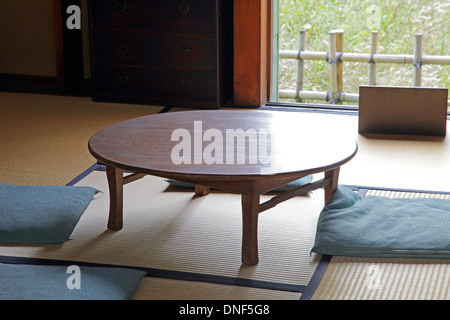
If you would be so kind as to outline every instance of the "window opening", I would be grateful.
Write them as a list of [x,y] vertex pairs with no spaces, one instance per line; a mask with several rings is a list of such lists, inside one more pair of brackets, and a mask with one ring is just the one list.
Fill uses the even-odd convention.
[[413,0],[405,1],[391,0],[373,1],[351,0],[274,0],[274,46],[274,66],[278,69],[273,72],[273,83],[277,85],[277,91],[271,96],[272,101],[291,104],[308,104],[332,106],[343,105],[357,108],[359,99],[359,85],[444,87],[450,88],[450,5],[447,0]]

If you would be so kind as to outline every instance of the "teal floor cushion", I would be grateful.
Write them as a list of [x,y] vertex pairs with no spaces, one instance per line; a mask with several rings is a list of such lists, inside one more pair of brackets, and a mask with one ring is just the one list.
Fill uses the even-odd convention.
[[320,214],[318,221],[315,242],[312,251],[321,254],[360,257],[393,257],[450,258],[450,200],[425,198],[411,198],[391,199],[386,197],[372,196],[361,197],[347,188],[339,186]]
[[[309,176],[306,176],[296,180],[272,190],[272,192],[285,192],[307,184],[312,182],[312,175],[307,175]],[[172,179],[167,179],[165,180],[171,184],[171,185],[182,188],[194,188],[194,184],[180,181]]]
[[54,266],[0,264],[0,300],[125,300],[130,298],[136,290],[141,279],[145,276],[145,272],[137,270],[121,268]]
[[0,243],[60,243],[68,240],[77,223],[94,196],[98,192],[95,188],[74,186],[20,186],[5,184],[0,184]]

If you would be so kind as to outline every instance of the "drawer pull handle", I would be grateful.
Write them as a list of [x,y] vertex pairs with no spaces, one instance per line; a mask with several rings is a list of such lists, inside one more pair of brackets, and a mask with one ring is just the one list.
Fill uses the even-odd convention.
[[182,79],[180,82],[180,87],[184,89],[186,89],[192,86],[192,81],[187,79]]
[[192,49],[188,47],[181,47],[180,50],[184,52],[188,53],[192,51]]
[[189,5],[187,4],[181,4],[178,6],[178,10],[182,13],[185,14],[189,12],[191,9]]
[[117,80],[120,84],[128,84],[130,81],[129,77],[127,76],[119,76]]
[[122,3],[122,4],[118,2],[116,2],[114,6],[117,11],[119,12],[123,12],[127,10],[127,6],[125,2]]
[[119,52],[119,53],[123,54],[127,54],[129,51],[129,47],[125,45],[126,46],[120,46],[118,50]]

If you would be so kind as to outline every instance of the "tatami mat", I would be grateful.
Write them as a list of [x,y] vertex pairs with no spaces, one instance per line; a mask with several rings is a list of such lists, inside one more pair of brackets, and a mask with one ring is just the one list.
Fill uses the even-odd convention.
[[87,148],[90,137],[96,132],[104,127],[114,123],[136,117],[159,112],[163,107],[105,103],[93,103],[90,98],[31,94],[5,93],[0,91],[0,182],[14,184],[64,185],[89,167],[94,161]]
[[450,143],[449,134],[450,128],[449,121],[447,121],[447,137],[386,135],[371,136],[358,134],[358,115],[342,115],[330,113],[314,113],[304,112],[303,117],[311,123],[327,128],[335,128],[336,132],[354,137],[358,145],[358,151],[355,157],[341,168],[339,183],[347,185],[352,185],[378,187],[384,187],[392,190],[407,189],[450,192],[450,161]]
[[427,198],[446,199],[450,199],[450,193],[435,192],[411,191],[402,191],[404,190],[399,191],[383,189],[368,189],[365,195],[367,196],[371,195],[372,196],[381,196],[391,198]]
[[[104,172],[93,172],[78,183],[97,186],[104,193],[94,200],[73,234],[73,239],[62,245],[0,246],[0,256],[43,258],[143,266],[158,271],[156,276],[145,277],[133,299],[297,299],[303,294],[283,289],[287,287],[302,291],[309,282],[318,264],[319,257],[309,253],[313,243],[317,217],[323,205],[323,194],[320,189],[304,197],[296,197],[260,215],[260,264],[251,268],[240,264],[241,226],[240,196],[215,192],[205,197],[194,198],[192,192],[170,189],[162,178],[148,177],[125,186],[125,225],[123,230],[115,232],[106,229],[108,202],[108,194]],[[90,98],[8,93],[0,93],[0,182],[15,184],[66,184],[95,162],[87,149],[87,143],[91,135],[109,124],[139,116],[159,112],[163,107],[101,103],[94,103]],[[340,183],[346,185],[369,186],[366,195],[413,197],[424,196],[448,198],[450,187],[450,144],[449,139],[422,138],[418,139],[394,137],[374,138],[357,135],[357,116],[304,112],[303,116],[306,122],[328,127],[354,135],[360,149],[354,159],[341,168]],[[314,293],[311,299],[450,299],[450,270],[447,260],[377,259],[363,259],[332,257]],[[225,284],[219,282],[228,279],[252,280],[259,281],[257,286]],[[195,276],[194,280],[165,277],[166,270]],[[384,187],[392,189],[431,190],[430,194],[399,191],[395,194],[385,189],[372,187]],[[267,289],[266,283],[284,290]],[[201,281],[217,275],[215,282]]]
[[[160,112],[163,107],[93,102],[90,98],[0,92],[0,163],[0,181],[4,183],[19,184],[65,184],[89,167],[95,161],[89,153],[87,146],[90,137],[97,131],[110,124],[131,118]],[[450,157],[450,140],[431,137],[385,137],[375,138],[358,135],[358,117],[354,115],[346,115],[317,112],[301,112],[305,123],[312,124],[316,127],[334,128],[341,133],[346,133],[357,141],[359,148],[356,156],[341,168],[340,180],[341,184],[383,187],[394,189],[412,189],[442,191],[450,191],[450,167],[447,162]],[[170,111],[175,112],[186,110],[178,108]]]
[[369,259],[342,257],[333,257],[312,299],[317,300],[446,300],[450,299],[450,263],[445,260],[415,259]]
[[215,283],[199,282],[188,281],[160,278],[145,277],[141,282],[135,293],[131,298],[133,300],[250,300],[298,300],[300,294],[286,291],[265,289],[243,286],[223,285]]

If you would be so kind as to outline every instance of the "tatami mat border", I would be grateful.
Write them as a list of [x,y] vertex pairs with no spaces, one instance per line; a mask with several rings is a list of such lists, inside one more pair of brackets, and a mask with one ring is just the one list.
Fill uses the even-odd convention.
[[[249,280],[221,277],[198,274],[192,274],[193,278],[187,277],[182,280],[200,281],[234,285],[240,285],[278,290],[282,290],[302,293],[300,300],[310,300],[314,294],[331,260],[332,256],[327,256],[323,255],[310,281],[307,286],[301,286],[281,284]],[[435,194],[450,194],[450,192],[434,191],[411,189],[404,189],[354,185],[342,185],[358,193],[363,198],[369,190],[377,190],[401,192],[409,192]],[[83,177],[90,173],[91,171],[96,170],[104,171],[105,167],[100,164],[96,164],[91,167],[87,173],[82,173]],[[165,270],[158,270],[159,276],[170,278],[175,275],[171,271]],[[233,283],[234,280],[240,282],[239,284]],[[222,282],[215,282],[217,281],[224,281]]]
[[[272,282],[268,281],[247,279],[196,273],[150,268],[116,265],[101,264],[78,261],[59,260],[5,256],[0,256],[0,263],[15,264],[57,265],[72,265],[106,267],[115,267],[135,269],[146,271],[146,277],[163,278],[177,280],[194,281],[226,285],[240,286],[283,291],[302,293],[300,300],[310,300],[314,294],[326,271],[332,257],[323,255],[310,281],[307,286]],[[375,187],[351,185],[342,185],[358,193],[362,198],[366,194],[368,190],[381,190],[403,192],[429,193],[438,194],[450,194],[450,192],[446,192],[406,189],[398,189]],[[101,164],[95,163],[74,179],[67,183],[68,187],[74,185],[95,170],[104,171],[105,167]]]
[[4,256],[0,256],[0,263],[9,264],[43,265],[64,266],[76,265],[80,266],[118,268],[123,268],[139,270],[146,272],[146,277],[171,279],[174,280],[179,280],[210,283],[215,284],[249,287],[253,288],[275,290],[299,293],[305,292],[306,286],[300,285],[295,285],[258,280],[237,278],[231,277],[194,273],[168,270],[121,265],[112,265],[78,261],[35,258]]
[[313,296],[322,279],[323,276],[331,260],[332,256],[327,255],[323,255],[311,279],[306,288],[303,292],[301,298],[300,296],[300,300],[310,300]]
[[[177,280],[196,281],[203,282],[226,285],[241,286],[263,289],[277,290],[291,292],[302,293],[306,290],[306,286],[259,280],[247,279],[214,275],[195,273],[159,269],[117,265],[110,265],[91,263],[78,261],[58,260],[35,258],[31,258],[7,256],[0,256],[0,263],[17,264],[53,265],[69,265],[74,264],[82,266],[113,267],[128,268],[141,270],[145,271],[147,277],[162,278]],[[66,185],[71,187],[84,178],[95,170],[104,171],[105,169],[104,165],[95,163]]]
[[73,186],[91,173],[96,170],[98,170],[100,165],[97,163],[96,163],[92,165],[82,173],[78,176],[66,184],[68,186]]
[[437,194],[450,195],[450,192],[446,191],[427,190],[415,189],[407,189],[397,188],[381,187],[367,186],[347,185],[341,185],[348,188],[354,191],[358,191],[359,194],[363,196],[367,193],[368,190],[388,191],[395,192],[403,192],[416,193]]

